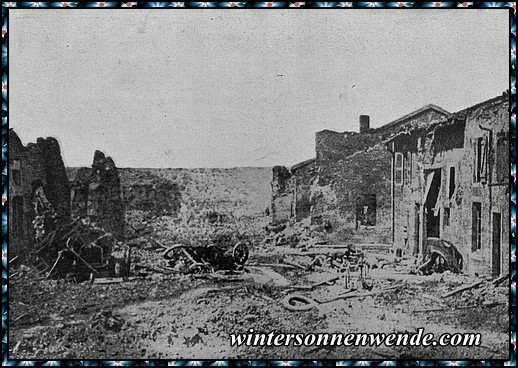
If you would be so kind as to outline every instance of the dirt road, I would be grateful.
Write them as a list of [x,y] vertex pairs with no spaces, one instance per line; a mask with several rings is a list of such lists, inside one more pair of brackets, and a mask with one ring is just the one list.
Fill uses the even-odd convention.
[[[459,286],[474,281],[464,277],[451,275],[413,276],[387,271],[372,271],[373,291],[399,283],[403,286],[382,294],[322,303],[319,309],[294,313],[283,307],[281,301],[293,285],[310,285],[329,278],[329,273],[277,267],[249,267],[242,275],[216,279],[199,279],[192,276],[175,276],[153,275],[145,279],[105,285],[75,284],[51,281],[14,280],[10,286],[9,337],[9,357],[19,359],[53,359],[62,358],[93,359],[201,359],[372,359],[411,358],[430,359],[500,359],[508,357],[507,286],[488,287],[445,298],[440,295]],[[421,327],[430,333],[478,332],[482,334],[482,345],[477,347],[412,348],[408,347],[231,347],[229,334],[248,332],[251,327],[256,332],[300,333],[305,332],[380,332],[414,332]],[[344,282],[340,279],[333,284],[295,291],[319,301],[327,301],[345,290]],[[483,303],[482,298],[496,300],[496,303]]]

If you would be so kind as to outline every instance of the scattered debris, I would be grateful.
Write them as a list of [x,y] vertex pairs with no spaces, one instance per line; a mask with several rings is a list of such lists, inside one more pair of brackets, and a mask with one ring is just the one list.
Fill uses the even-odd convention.
[[168,262],[170,267],[180,272],[187,273],[197,273],[197,274],[217,271],[218,270],[237,270],[242,269],[249,256],[249,249],[245,243],[239,242],[232,247],[225,246],[221,244],[211,244],[207,246],[191,247],[185,246],[181,244],[177,244],[165,250],[163,256]]
[[[125,277],[129,276],[130,256],[130,248],[116,242],[112,235],[93,225],[83,218],[62,220],[60,224],[55,224],[51,227],[47,226],[40,230],[40,234],[35,245],[35,249],[32,253],[28,263],[33,265],[32,271],[39,274],[45,274],[44,278],[61,278],[78,281],[83,281],[89,279],[91,274],[98,276],[102,275],[109,276]],[[15,277],[17,271],[10,276]],[[28,267],[26,264],[21,266]]]
[[456,294],[461,293],[468,290],[476,288],[482,285],[485,282],[482,280],[480,281],[479,281],[469,285],[463,286],[452,291],[444,294],[440,297],[444,298],[447,298]]

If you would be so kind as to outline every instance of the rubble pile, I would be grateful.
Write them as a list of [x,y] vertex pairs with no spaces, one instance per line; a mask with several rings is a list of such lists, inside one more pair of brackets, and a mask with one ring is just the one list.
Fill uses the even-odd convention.
[[[126,216],[127,228],[132,230],[128,234],[127,244],[132,247],[132,257],[137,275],[149,274],[149,272],[156,272],[165,274],[182,272],[193,273],[202,273],[223,268],[233,270],[235,266],[218,258],[222,255],[226,261],[239,243],[246,247],[248,251],[257,242],[261,235],[253,234],[241,219],[232,220],[223,216],[202,218],[180,219],[165,215],[158,216],[143,212],[139,213],[133,211],[131,217]],[[202,262],[194,262],[189,259],[184,259],[185,251],[189,252],[190,256]],[[174,247],[177,251],[166,251]]]
[[302,248],[305,247],[311,247],[320,244],[326,244],[327,242],[321,232],[313,231],[311,227],[308,219],[300,222],[293,222],[268,225],[265,229],[267,233],[266,237],[263,240],[263,244],[277,246],[288,246],[293,248],[298,247]]
[[114,237],[100,228],[90,224],[87,218],[63,219],[58,224],[54,220],[55,216],[50,207],[46,207],[45,212],[48,216],[37,216],[33,223],[36,233],[34,248],[30,255],[27,263],[16,268],[16,264],[13,264],[14,271],[10,277],[15,277],[34,272],[46,279],[53,278],[61,278],[79,281],[103,275],[116,276],[129,276],[129,248],[115,241]]

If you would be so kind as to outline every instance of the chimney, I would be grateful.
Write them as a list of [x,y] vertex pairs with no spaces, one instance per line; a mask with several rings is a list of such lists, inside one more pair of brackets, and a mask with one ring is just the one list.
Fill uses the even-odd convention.
[[363,133],[369,130],[370,128],[370,119],[369,115],[360,115],[359,119],[359,123],[360,127],[359,126],[360,133]]

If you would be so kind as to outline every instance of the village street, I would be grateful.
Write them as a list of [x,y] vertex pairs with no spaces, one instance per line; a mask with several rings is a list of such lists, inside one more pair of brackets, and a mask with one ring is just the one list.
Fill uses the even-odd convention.
[[[508,347],[508,287],[505,281],[496,286],[488,279],[478,279],[446,273],[426,276],[411,275],[403,262],[391,262],[390,256],[386,254],[383,269],[371,269],[365,277],[372,287],[368,292],[358,285],[359,272],[351,272],[348,288],[357,290],[349,294],[361,296],[327,302],[347,290],[343,276],[333,269],[322,266],[309,271],[288,264],[301,264],[322,252],[318,248],[305,252],[258,247],[252,250],[251,258],[244,271],[233,275],[183,275],[152,272],[124,281],[112,279],[113,283],[92,284],[88,281],[79,284],[50,280],[35,280],[29,270],[11,279],[9,325],[9,353],[12,358],[41,359],[73,358],[90,359],[154,359],[158,358],[215,360],[236,359],[373,359],[402,358],[439,359],[446,356],[461,360],[472,359],[506,358]],[[251,327],[257,332],[298,333],[335,332],[339,333],[362,332],[382,333],[401,332],[415,332],[419,328],[433,334],[473,332],[481,333],[483,343],[477,347],[276,347],[231,347],[229,334],[248,332]],[[321,304],[308,311],[292,311],[285,308],[283,298],[294,293],[312,298]],[[444,297],[449,291],[481,281],[478,287]]]

